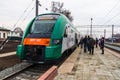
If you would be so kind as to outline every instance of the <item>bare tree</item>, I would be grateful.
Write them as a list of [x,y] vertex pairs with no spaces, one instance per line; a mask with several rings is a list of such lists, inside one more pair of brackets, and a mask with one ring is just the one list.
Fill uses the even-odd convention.
[[52,7],[51,11],[56,12],[62,12],[62,8],[64,4],[65,3],[56,2],[52,1]]
[[51,11],[54,12],[62,13],[63,14],[71,21],[73,21],[73,17],[71,16],[71,12],[69,10],[63,9],[64,3],[56,2],[52,1],[51,7]]

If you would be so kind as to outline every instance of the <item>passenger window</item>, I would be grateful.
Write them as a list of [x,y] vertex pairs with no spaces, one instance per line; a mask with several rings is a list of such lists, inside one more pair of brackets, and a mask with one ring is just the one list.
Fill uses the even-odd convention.
[[64,33],[64,37],[67,37],[67,28],[66,28]]

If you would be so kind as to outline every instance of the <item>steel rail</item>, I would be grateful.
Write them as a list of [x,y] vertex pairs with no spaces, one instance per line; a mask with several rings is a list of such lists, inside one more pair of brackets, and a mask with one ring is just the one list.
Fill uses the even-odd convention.
[[109,44],[105,44],[107,43],[103,44],[106,46],[104,47],[107,47],[116,51],[120,52],[120,47],[118,46],[113,45]]

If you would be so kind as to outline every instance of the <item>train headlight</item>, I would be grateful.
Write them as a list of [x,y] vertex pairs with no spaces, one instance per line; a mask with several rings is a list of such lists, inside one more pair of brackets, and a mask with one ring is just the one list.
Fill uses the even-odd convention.
[[62,40],[56,39],[54,41],[53,39],[53,44],[59,44],[61,41]]

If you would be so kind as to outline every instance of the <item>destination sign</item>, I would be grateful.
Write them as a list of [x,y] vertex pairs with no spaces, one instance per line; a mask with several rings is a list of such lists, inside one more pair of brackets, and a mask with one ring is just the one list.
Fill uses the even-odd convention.
[[54,20],[58,19],[59,15],[41,15],[43,16],[39,16],[35,19],[38,20]]

